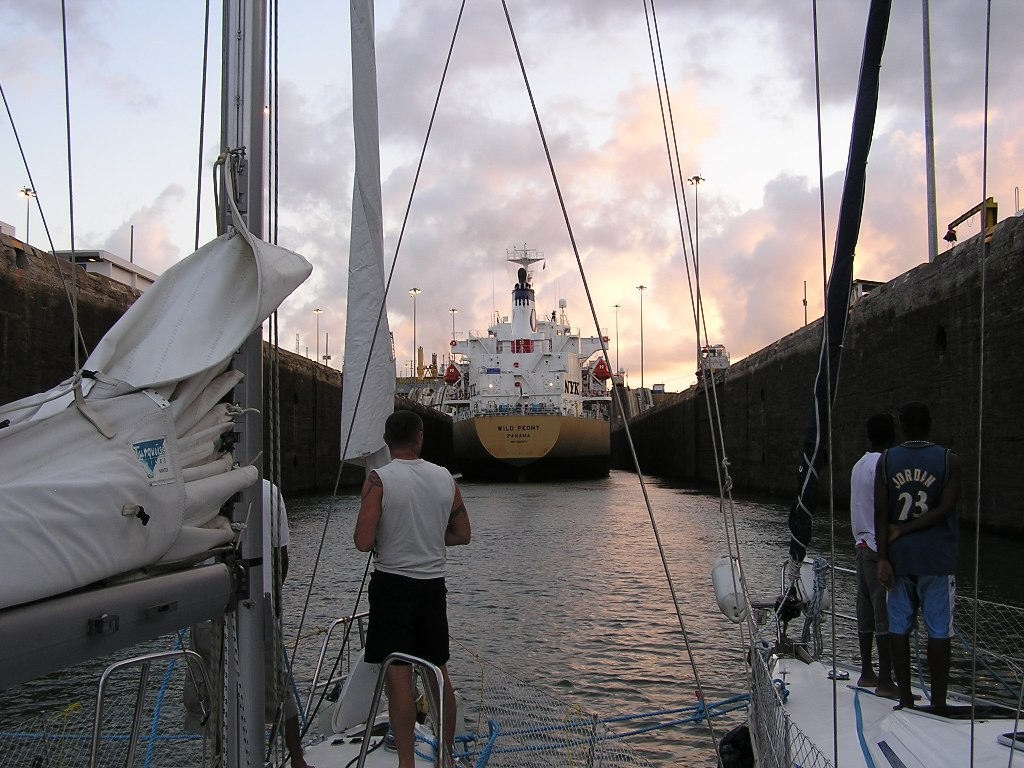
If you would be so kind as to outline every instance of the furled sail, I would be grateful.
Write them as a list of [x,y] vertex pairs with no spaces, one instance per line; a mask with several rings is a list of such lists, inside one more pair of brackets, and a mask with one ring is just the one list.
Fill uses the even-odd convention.
[[341,428],[342,460],[372,468],[387,463],[389,456],[383,441],[384,421],[393,410],[396,371],[385,304],[382,207],[380,172],[373,5],[371,0],[351,0],[351,17],[354,139],[355,143],[355,171],[350,244]]
[[840,207],[834,254],[826,291],[826,302],[818,369],[815,378],[813,404],[804,439],[804,446],[798,471],[798,494],[789,512],[790,556],[793,563],[802,563],[811,539],[812,519],[818,496],[818,474],[826,459],[829,411],[837,389],[841,352],[846,329],[852,283],[853,264],[862,216],[867,164],[877,108],[879,85],[879,73],[892,0],[872,0],[869,8],[864,47],[854,112],[847,171]]
[[0,407],[0,451],[1,525],[6,535],[0,538],[0,609],[47,597],[152,564],[188,558],[231,540],[233,533],[218,511],[227,499],[259,478],[255,467],[236,467],[223,437],[233,431],[234,407],[221,401],[243,376],[227,368],[235,351],[311,272],[311,265],[300,255],[262,242],[249,233],[236,215],[234,228],[166,271],[106,334],[86,362],[79,391],[73,378],[47,392]]

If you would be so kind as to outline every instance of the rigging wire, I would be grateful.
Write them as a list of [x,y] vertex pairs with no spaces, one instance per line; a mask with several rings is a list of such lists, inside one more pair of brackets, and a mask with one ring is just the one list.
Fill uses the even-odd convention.
[[[42,203],[39,190],[33,178],[31,170],[7,96],[0,81],[0,97],[3,101],[15,141],[18,147],[30,187],[34,192],[33,196],[49,247],[49,252],[53,260],[56,273],[64,290],[69,305],[74,313],[75,302],[72,295],[73,287],[68,283],[67,276],[62,268],[61,260],[56,253],[56,249]],[[85,351],[87,356],[89,351],[80,327],[76,326],[78,342]]]
[[81,374],[80,369],[80,349],[77,342],[80,332],[78,310],[78,280],[75,247],[74,197],[72,157],[72,144],[70,98],[70,83],[67,26],[66,1],[62,0],[61,6],[63,55],[66,132],[68,188],[69,196],[69,220],[72,284],[72,316],[74,328],[74,363],[76,400],[80,395]]
[[[284,609],[280,603],[286,576],[281,547],[283,497],[282,492],[280,386],[280,356],[278,312],[274,310],[268,321],[269,345],[269,397],[265,398],[270,407],[269,432],[269,472],[264,471],[279,492],[270,494],[270,532],[264,531],[264,536],[270,538],[271,574],[271,585],[263,585],[271,594],[271,614],[268,618],[274,630],[267,651],[272,654],[273,679],[269,683],[271,690],[266,693],[268,699],[276,701],[275,715],[265,752],[266,757],[274,756],[283,764],[286,750],[284,742],[284,701],[293,694],[286,681],[294,662],[294,655],[286,660],[282,671],[282,657],[283,639],[281,617]],[[279,150],[278,140],[277,105],[279,74],[279,33],[278,0],[270,0],[269,15],[269,36],[270,54],[268,63],[270,87],[268,91],[272,119],[268,128],[271,133],[268,150],[268,169],[270,198],[267,205],[267,216],[270,224],[268,238],[272,244],[278,244],[278,231],[277,227],[279,192],[277,181]]]
[[[696,347],[700,349],[700,324],[705,330],[705,344],[710,343],[707,320],[703,314],[703,305],[700,295],[700,280],[696,265],[696,246],[690,221],[689,208],[683,185],[683,176],[672,99],[666,74],[665,60],[654,1],[651,0],[649,15],[645,1],[644,9],[647,25],[647,41],[651,51],[651,59],[662,119],[662,130],[665,135],[666,149],[669,159],[669,170],[672,177],[672,191],[676,207],[676,217],[683,254],[683,264],[686,270],[686,282],[690,295],[690,305],[693,316],[693,328]],[[711,426],[712,451],[715,458],[715,470],[719,493],[719,509],[726,527],[726,546],[730,557],[734,557],[739,566],[740,578],[742,582],[742,568],[732,500],[732,480],[728,475],[728,460],[725,456],[725,442],[714,374],[701,377],[705,393],[705,403],[708,410],[708,421]],[[686,220],[685,233],[679,204],[680,197]],[[742,625],[739,625],[740,642],[745,645]],[[690,276],[690,253],[693,257],[693,272]],[[734,540],[729,538],[730,517]],[[686,238],[689,238],[689,254],[686,248]],[[728,495],[728,513],[724,507]],[[655,39],[657,48],[656,57],[654,49]],[[666,123],[666,113],[668,113],[668,127]],[[653,24],[653,39],[650,31]],[[711,409],[714,401],[714,415]]]
[[[813,49],[815,84],[815,107],[818,165],[819,195],[819,218],[821,242],[823,293],[822,348],[827,350],[829,346],[829,317],[826,221],[823,161],[823,138],[821,100],[820,48],[817,0],[812,0]],[[826,409],[828,480],[827,490],[829,510],[830,550],[830,564],[836,563],[835,540],[834,476],[832,466],[832,415],[833,397],[830,362],[826,367]],[[833,745],[833,760],[835,765],[839,765],[838,744],[838,682],[836,648],[836,600],[830,600],[831,655],[831,670]]]
[[[986,1],[983,96],[981,191],[980,230],[982,234],[980,276],[978,347],[978,368],[977,437],[975,449],[976,489],[974,504],[975,510],[972,637],[971,652],[971,678],[970,765],[974,766],[974,750],[976,723],[978,625],[978,611],[980,568],[980,525],[982,505],[982,465],[984,398],[986,292],[987,263],[990,249],[991,238],[986,226],[988,209],[984,202],[987,198],[989,90],[992,8],[991,0]],[[1012,762],[1014,749],[1010,748],[1010,761]],[[1017,726],[1016,721],[1013,729],[1016,734]]]
[[198,140],[197,180],[196,191],[196,208],[194,250],[198,251],[199,247],[202,195],[202,182],[206,108],[206,99],[208,68],[210,20],[210,0],[205,1],[205,11],[200,104],[200,116]]
[[[368,376],[370,362],[380,331],[386,308],[386,299],[389,294],[410,215],[413,201],[420,177],[442,94],[449,70],[455,45],[465,10],[466,0],[462,0],[452,34],[417,165],[384,289],[383,298],[369,346],[369,352],[361,374],[353,408],[352,418],[347,426],[332,497],[337,499],[344,462],[343,457],[347,455],[358,409]],[[320,563],[333,510],[328,509],[312,570],[293,649],[294,656],[308,610],[313,586]],[[352,616],[356,614],[366,583],[373,554],[367,557],[362,580],[353,605]],[[306,733],[327,694],[326,687],[308,716],[309,721],[301,733]],[[347,623],[341,645],[343,649],[347,643],[351,630],[351,623]],[[341,661],[340,650],[328,678],[332,679]]]
[[[607,365],[610,356],[605,338],[600,331],[600,324],[564,199],[542,124],[521,51],[507,5],[507,0],[502,0],[502,5],[510,35],[530,102],[538,132],[574,255],[586,294],[597,336],[601,340],[602,354]],[[653,533],[656,541],[664,572],[693,672],[700,700],[705,700],[704,692],[692,649],[688,630],[685,622],[660,533],[643,477],[622,404],[620,392],[615,388],[616,400],[623,423],[625,433],[637,476],[644,498]],[[717,752],[717,741],[712,723],[709,718],[708,725]]]
[[[666,74],[655,4],[652,0],[648,16],[645,0],[645,15],[653,66],[672,183],[677,222],[691,303],[697,349],[701,348],[701,324],[703,320],[705,344],[710,344],[699,284],[699,275],[696,263],[696,247],[690,222],[687,199],[684,190],[677,135]],[[729,463],[725,453],[725,444],[714,374],[702,376],[719,495],[719,507],[725,528],[725,538],[728,554],[738,565],[741,584],[744,579],[732,493],[732,481],[728,474]],[[739,624],[740,643],[746,646],[745,627]],[[680,196],[686,221],[685,234],[680,209]],[[694,255],[694,269],[691,277],[689,254]],[[735,582],[736,571],[732,571],[734,592],[740,592]],[[690,237],[688,254],[686,237]],[[655,53],[655,39],[657,43],[657,57]],[[724,502],[728,497],[728,511]],[[669,119],[666,127],[666,111]],[[654,34],[652,39],[652,22]]]

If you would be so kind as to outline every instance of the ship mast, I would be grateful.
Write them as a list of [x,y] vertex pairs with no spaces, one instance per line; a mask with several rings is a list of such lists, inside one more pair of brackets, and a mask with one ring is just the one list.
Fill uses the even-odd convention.
[[529,249],[524,245],[522,249],[514,247],[506,250],[507,260],[508,262],[517,264],[527,270],[528,282],[532,282],[532,270],[530,270],[531,265],[544,260],[544,254],[536,249]]

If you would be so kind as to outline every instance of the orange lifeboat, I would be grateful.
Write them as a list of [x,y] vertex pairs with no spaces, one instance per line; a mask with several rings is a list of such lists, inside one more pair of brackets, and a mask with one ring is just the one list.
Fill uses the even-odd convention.
[[457,367],[452,363],[450,363],[446,370],[443,378],[446,384],[451,385],[455,384],[461,377],[461,375]]
[[611,373],[607,364],[604,358],[599,358],[594,367],[593,372],[593,376],[600,381],[605,381],[611,378]]

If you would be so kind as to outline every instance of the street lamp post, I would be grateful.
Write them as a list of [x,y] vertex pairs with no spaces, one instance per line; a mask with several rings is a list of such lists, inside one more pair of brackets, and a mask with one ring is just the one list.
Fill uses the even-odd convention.
[[619,361],[619,315],[620,305],[616,303],[613,307],[615,314],[615,330],[616,352],[616,373],[620,372]]
[[695,192],[695,245],[694,249],[695,277],[699,279],[699,203],[698,192],[699,186],[705,179],[698,175],[686,179],[690,184],[694,186]]
[[644,343],[643,320],[643,293],[647,286],[640,284],[637,287],[640,292],[640,352],[641,386],[642,390],[644,387]]
[[32,198],[36,197],[36,192],[30,187],[27,186],[20,189],[20,194],[26,199],[26,222],[24,243],[28,244],[29,238],[30,206]]
[[417,352],[416,329],[416,301],[417,297],[422,291],[417,287],[412,287],[408,292],[413,301],[413,356],[412,361],[413,372],[412,374],[413,378],[418,378]]
[[[699,199],[698,192],[700,183],[706,180],[697,174],[687,179],[690,184],[694,186],[695,193],[695,231],[694,254],[694,276],[696,287],[698,306],[701,306],[701,297],[699,275]],[[698,338],[696,355],[698,368],[701,366],[700,345],[699,336]]]
[[319,346],[319,325],[320,315],[323,310],[319,308],[315,308],[313,311],[315,315],[316,321],[316,356],[315,360],[319,361],[320,357]]

